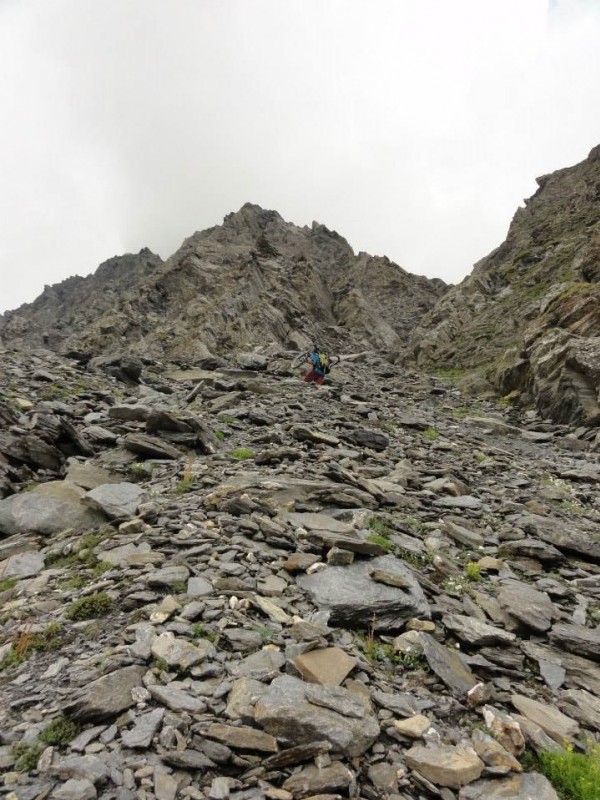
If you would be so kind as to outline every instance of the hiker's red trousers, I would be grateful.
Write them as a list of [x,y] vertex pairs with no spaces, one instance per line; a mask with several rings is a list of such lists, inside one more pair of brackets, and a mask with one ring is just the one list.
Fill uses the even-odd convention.
[[306,374],[304,378],[304,382],[313,382],[319,385],[322,385],[324,381],[324,375],[318,373],[311,369]]

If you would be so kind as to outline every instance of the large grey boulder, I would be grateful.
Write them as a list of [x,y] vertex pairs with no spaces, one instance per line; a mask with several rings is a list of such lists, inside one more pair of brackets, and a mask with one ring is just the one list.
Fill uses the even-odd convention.
[[366,703],[342,687],[325,687],[308,684],[292,676],[282,676],[271,683],[268,691],[257,701],[255,719],[257,724],[264,728],[267,732],[291,745],[307,744],[317,740],[326,740],[332,744],[334,751],[353,757],[361,755],[371,746],[379,734],[379,726],[376,719],[368,709]]
[[[399,629],[407,619],[414,617],[430,618],[430,608],[421,588],[410,569],[399,559],[389,555],[378,557],[368,561],[357,562],[345,567],[331,567],[311,575],[305,574],[297,576],[297,583],[309,593],[313,601],[322,609],[330,611],[330,623],[334,625],[367,628],[371,626],[380,631]],[[402,588],[374,580],[370,575],[383,573],[390,576],[390,583],[395,578]]]
[[143,492],[137,484],[126,482],[109,483],[98,486],[87,493],[86,500],[92,507],[98,509],[111,519],[120,518],[130,518],[136,515],[138,505],[142,502]]
[[56,481],[39,485],[29,492],[23,492],[0,500],[0,533],[8,535],[19,533],[33,532],[43,534],[51,534],[69,528],[76,528],[83,531],[94,528],[106,523],[106,516],[99,511],[88,507],[83,501],[86,491],[67,481]]

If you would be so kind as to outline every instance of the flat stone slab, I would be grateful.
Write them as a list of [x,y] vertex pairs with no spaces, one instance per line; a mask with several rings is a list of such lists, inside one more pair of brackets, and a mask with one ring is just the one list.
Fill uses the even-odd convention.
[[429,747],[415,745],[405,753],[406,764],[435,785],[453,788],[459,788],[479,778],[484,768],[483,762],[472,749],[459,746],[443,745],[436,745]]
[[66,481],[55,481],[35,487],[32,491],[19,493],[0,500],[0,533],[9,534],[34,532],[47,535],[69,528],[75,528],[85,531],[98,527],[106,523],[106,516],[98,511],[87,507],[83,501],[86,491]]
[[278,752],[278,746],[276,738],[255,728],[239,726],[235,727],[222,724],[215,723],[210,725],[206,732],[206,736],[210,738],[215,739],[227,745],[238,749],[247,750],[256,750],[261,752],[274,753]]
[[282,516],[295,527],[301,527],[309,530],[327,531],[329,532],[350,535],[355,532],[353,527],[328,515],[319,513],[308,513],[288,512]]
[[124,746],[132,748],[147,748],[150,744],[154,735],[158,729],[162,721],[165,712],[164,708],[158,708],[136,718],[134,727],[130,730],[126,730],[122,732],[121,736]]
[[136,515],[138,505],[142,502],[143,492],[138,484],[127,482],[104,484],[93,489],[86,494],[86,501],[93,507],[99,509],[111,519],[124,518],[131,518]]
[[77,485],[85,490],[90,490],[102,485],[117,482],[118,477],[106,470],[85,462],[72,461],[69,466],[66,475],[66,479],[72,483]]
[[102,721],[110,718],[133,706],[132,689],[142,684],[142,678],[146,671],[146,667],[136,666],[128,666],[103,676],[81,689],[73,700],[67,703],[65,714],[81,721]]
[[456,697],[464,699],[467,694],[479,681],[461,659],[457,652],[439,643],[429,634],[421,632],[419,638],[423,648],[423,653],[428,662],[431,669],[448,687]]
[[340,685],[356,665],[356,660],[348,655],[345,651],[338,647],[331,647],[322,649],[310,651],[300,655],[294,660],[294,664],[305,681],[324,685]]
[[0,563],[0,575],[2,579],[31,577],[40,573],[44,568],[44,557],[41,553],[30,551],[16,554],[5,560]]
[[[360,561],[344,567],[331,567],[311,575],[303,574],[296,577],[298,585],[309,593],[313,601],[322,609],[330,611],[330,623],[336,625],[367,628],[373,624],[375,630],[392,630],[400,628],[405,621],[413,617],[429,618],[431,614],[428,602],[412,571],[398,559],[392,556],[381,556],[368,561]],[[398,577],[404,584],[404,588],[390,586],[372,579],[370,574],[374,569]]]
[[460,789],[459,800],[560,800],[549,781],[542,775],[538,773],[526,773],[521,775],[516,775],[500,779],[480,780]]
[[581,625],[567,624],[560,623],[554,625],[549,635],[550,640],[557,646],[567,651],[596,661],[600,661],[600,626],[593,628],[589,628]]
[[559,612],[546,593],[538,591],[529,585],[516,580],[504,580],[501,585],[497,598],[502,609],[524,626],[540,633],[544,632],[550,628],[554,619],[558,619]]
[[272,682],[267,693],[260,698],[256,706],[255,721],[273,736],[283,738],[293,746],[312,743],[319,740],[325,740],[331,743],[333,750],[349,757],[359,756],[371,746],[379,734],[379,724],[364,704],[348,691],[340,687],[324,687],[308,684],[290,676],[281,676]]
[[203,699],[194,696],[186,691],[173,686],[149,685],[148,690],[154,699],[172,710],[176,712],[202,713],[206,710],[207,706]]
[[483,622],[475,617],[455,614],[446,614],[443,619],[443,623],[445,627],[453,632],[462,640],[472,645],[481,646],[485,646],[503,644],[510,644],[516,641],[516,635],[512,633]]
[[511,704],[525,717],[538,725],[553,739],[560,744],[571,740],[579,731],[579,724],[554,707],[522,695],[511,695]]

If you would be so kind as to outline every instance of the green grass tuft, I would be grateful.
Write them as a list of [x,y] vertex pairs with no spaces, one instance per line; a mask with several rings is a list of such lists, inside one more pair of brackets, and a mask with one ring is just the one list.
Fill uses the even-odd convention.
[[253,450],[249,448],[238,448],[231,452],[232,457],[237,460],[245,460],[252,459],[255,454]]
[[438,432],[433,427],[429,427],[423,431],[423,438],[429,441],[435,441],[438,437]]
[[17,760],[14,767],[17,772],[28,772],[34,770],[43,751],[43,747],[40,743],[36,742],[32,744],[28,744],[23,741],[14,745],[11,749],[11,753]]
[[49,745],[66,745],[79,733],[79,728],[76,723],[61,715],[50,722],[39,735],[39,739],[43,742]]
[[74,621],[85,620],[105,616],[114,608],[114,600],[107,593],[96,593],[79,599],[70,604],[65,613],[66,617]]
[[574,752],[571,746],[563,751],[552,752],[546,751],[537,756],[528,752],[523,760],[524,766],[528,769],[534,768],[543,773],[553,786],[562,800],[600,800],[600,745],[595,745],[585,754]]
[[388,553],[394,551],[394,546],[392,542],[386,537],[382,535],[375,533],[371,533],[366,537],[366,541],[376,544],[380,546],[385,549]]

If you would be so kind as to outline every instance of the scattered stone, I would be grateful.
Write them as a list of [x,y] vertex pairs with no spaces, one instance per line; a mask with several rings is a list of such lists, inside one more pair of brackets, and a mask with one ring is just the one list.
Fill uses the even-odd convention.
[[294,664],[304,680],[323,685],[340,685],[350,673],[356,664],[356,660],[347,655],[344,651],[336,647],[310,651],[299,656],[294,660]]
[[99,508],[109,519],[122,518],[131,518],[136,515],[138,506],[142,501],[143,493],[139,485],[131,483],[123,482],[121,483],[103,484],[87,492],[85,499],[93,508]]
[[572,739],[579,732],[579,724],[555,708],[523,695],[511,695],[511,704],[524,716],[541,727],[552,739],[561,744]]
[[408,767],[415,770],[436,786],[444,786],[452,788],[459,788],[479,778],[484,768],[484,764],[472,749],[461,746],[439,745],[428,747],[415,745],[405,752],[406,763]]
[[428,662],[431,669],[448,687],[456,697],[463,699],[467,694],[479,681],[464,663],[456,651],[451,650],[438,642],[428,633],[419,633],[419,639],[423,648],[423,653]]
[[[305,744],[324,739],[331,743],[334,751],[352,757],[360,755],[372,745],[379,733],[379,725],[363,704],[357,702],[347,690],[341,688],[319,687],[321,693],[308,693],[306,684],[290,676],[283,676],[272,681],[267,693],[261,697],[256,706],[256,722],[274,736],[283,738],[293,745]],[[348,716],[347,706],[352,709],[353,716]]]
[[141,684],[145,668],[133,665],[116,670],[88,684],[77,693],[75,697],[65,705],[65,714],[83,722],[101,721],[113,717],[134,705],[132,697],[132,689]]

